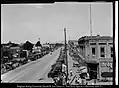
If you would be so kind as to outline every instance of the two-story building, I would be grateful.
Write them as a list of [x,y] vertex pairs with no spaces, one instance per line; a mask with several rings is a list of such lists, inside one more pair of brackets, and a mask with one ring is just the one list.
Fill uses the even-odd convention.
[[99,80],[106,78],[101,75],[106,72],[107,76],[108,76],[108,72],[109,73],[111,77],[106,77],[108,78],[106,79],[112,80],[113,70],[113,38],[109,36],[102,36],[99,35],[95,36],[85,36],[78,39],[79,49],[79,53],[84,57],[86,62],[89,69],[90,74],[91,78],[96,79],[101,79]]

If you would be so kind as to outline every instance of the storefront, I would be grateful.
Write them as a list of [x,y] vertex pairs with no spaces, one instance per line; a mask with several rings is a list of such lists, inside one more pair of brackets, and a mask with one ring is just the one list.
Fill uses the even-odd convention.
[[90,76],[91,79],[97,79],[101,80],[107,78],[105,79],[112,80],[113,76],[112,73],[113,75],[113,37],[107,36],[102,36],[98,35],[96,36],[85,36],[78,39],[79,49],[79,53],[84,57],[87,64],[88,69]]
[[100,59],[99,66],[100,70],[99,68],[100,74],[100,80],[102,80],[106,79],[111,81],[112,79],[113,81],[113,62],[112,58],[102,58],[104,59]]
[[88,71],[90,76],[90,79],[99,79],[99,62],[95,60],[91,60],[87,59],[88,60],[85,60],[87,64]]

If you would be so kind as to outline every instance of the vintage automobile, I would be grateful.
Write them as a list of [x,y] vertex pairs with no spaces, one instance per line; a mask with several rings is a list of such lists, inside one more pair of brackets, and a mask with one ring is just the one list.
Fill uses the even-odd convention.
[[19,67],[19,63],[17,62],[13,64],[12,67],[14,68]]
[[13,69],[12,64],[13,66],[13,61],[12,61],[5,63],[6,70],[12,70]]
[[73,62],[73,67],[80,67],[80,64],[74,63]]

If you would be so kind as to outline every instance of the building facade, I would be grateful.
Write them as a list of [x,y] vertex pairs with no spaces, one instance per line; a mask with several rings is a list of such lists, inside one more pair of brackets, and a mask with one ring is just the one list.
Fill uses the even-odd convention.
[[[96,76],[93,78],[99,79],[103,79],[106,77],[102,77],[102,73],[107,72],[112,74],[113,72],[113,38],[109,36],[102,36],[98,35],[96,36],[85,36],[78,39],[79,49],[79,53],[84,57],[86,62],[87,62],[89,69],[90,72],[92,73],[89,73],[93,75],[91,76]],[[107,79],[112,80],[112,77],[107,77]]]

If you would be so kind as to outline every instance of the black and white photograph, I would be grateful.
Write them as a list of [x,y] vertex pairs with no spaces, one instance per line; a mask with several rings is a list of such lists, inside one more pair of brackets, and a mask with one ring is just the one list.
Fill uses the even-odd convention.
[[94,86],[99,85],[113,85],[115,80],[115,73],[114,63],[115,59],[114,48],[114,28],[113,21],[114,19],[113,14],[114,6],[113,2],[56,2],[54,3],[39,3],[31,4],[33,3],[15,4],[1,4],[1,83],[35,83],[39,84],[46,83],[50,83],[57,86],[64,85],[71,86],[76,85],[74,86],[90,85]]

